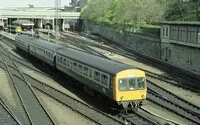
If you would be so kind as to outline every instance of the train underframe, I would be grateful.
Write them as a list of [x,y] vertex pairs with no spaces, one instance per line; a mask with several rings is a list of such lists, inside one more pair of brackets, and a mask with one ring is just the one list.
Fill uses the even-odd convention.
[[134,111],[137,111],[139,107],[140,108],[143,104],[143,100],[138,100],[136,101],[130,101],[118,102],[118,104],[120,108],[118,109],[120,109],[120,113],[122,114],[126,114],[130,113]]

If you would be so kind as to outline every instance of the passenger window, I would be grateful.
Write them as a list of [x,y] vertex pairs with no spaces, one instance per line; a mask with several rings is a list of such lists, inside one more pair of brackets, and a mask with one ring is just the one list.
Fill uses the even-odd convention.
[[93,75],[92,70],[92,69],[89,69],[89,77],[92,78],[92,73]]
[[57,56],[57,61],[59,64],[59,56]]
[[108,76],[104,74],[101,74],[101,83],[105,85],[109,84],[108,83]]
[[48,56],[50,60],[50,52],[48,52]]
[[73,64],[73,68],[76,72],[77,70],[77,63],[75,61]]
[[60,63],[63,64],[62,57],[60,57]]
[[67,57],[66,64],[68,68],[69,66],[69,59]]
[[53,59],[53,54],[51,52],[50,56],[51,54],[51,59]]
[[84,68],[83,74],[86,76],[88,76],[88,69],[89,68],[85,67]]
[[73,62],[74,61],[70,60],[70,67],[72,70],[73,66]]
[[66,64],[66,58],[64,58],[64,62],[63,62],[65,66]]
[[82,74],[82,65],[79,64],[78,67],[78,72]]
[[98,81],[99,83],[100,81],[100,73],[96,71],[94,71],[94,80]]

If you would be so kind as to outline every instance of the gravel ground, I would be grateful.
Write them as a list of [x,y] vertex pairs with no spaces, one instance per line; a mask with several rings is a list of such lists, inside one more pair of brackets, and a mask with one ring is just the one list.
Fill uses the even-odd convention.
[[188,121],[189,120],[184,119],[181,117],[173,113],[166,110],[165,109],[158,106],[148,101],[147,100],[147,104],[143,105],[142,108],[153,114],[155,114],[155,115],[160,117],[161,118],[171,121],[173,121],[175,123],[182,125],[193,125],[193,123]]
[[10,85],[8,84],[10,81],[8,77],[8,74],[4,69],[0,68],[0,81],[1,79],[0,86],[1,86],[0,89],[0,94],[1,92],[0,97],[1,97],[6,99],[9,105],[13,106],[11,107],[15,107],[17,106],[15,102],[15,99],[13,97],[13,93],[11,89],[10,90]]
[[157,79],[148,79],[150,80],[154,83],[172,93],[178,96],[179,97],[184,98],[182,99],[186,100],[191,103],[195,105],[200,107],[200,94],[195,93],[190,91],[190,90],[183,89],[179,87],[177,87],[163,81],[161,81]]
[[13,112],[15,114],[22,124],[24,123],[28,123],[25,115],[24,112],[20,112],[23,111],[24,111],[24,110],[20,102],[16,92],[13,92],[10,85],[12,84],[7,72],[1,68],[0,69],[0,87],[1,85],[0,90],[0,97],[6,101],[6,103],[8,106]]
[[76,95],[70,91],[66,89],[58,83],[53,79],[52,78],[38,72],[36,72],[28,68],[21,65],[20,67],[24,73],[31,75],[32,77],[52,87],[64,93],[65,93],[70,96],[83,102],[85,101],[81,99]]
[[52,98],[42,93],[37,90],[34,89],[34,91],[39,99],[42,103],[42,104],[50,116],[55,122],[55,124],[64,125],[93,125],[95,124],[91,121],[80,115],[64,105],[56,101]]

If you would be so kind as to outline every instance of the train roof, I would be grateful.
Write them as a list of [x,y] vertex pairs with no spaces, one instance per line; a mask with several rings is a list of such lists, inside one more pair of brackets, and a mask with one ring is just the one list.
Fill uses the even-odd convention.
[[71,48],[62,48],[57,51],[58,54],[64,55],[70,58],[87,65],[97,69],[101,71],[107,72],[107,73],[115,75],[116,74],[121,71],[129,69],[135,69],[135,67],[125,64],[110,60],[106,59],[105,58],[94,55],[84,52],[77,50],[75,50]]
[[63,46],[53,43],[43,40],[39,39],[33,39],[35,40],[31,41],[31,43],[40,47],[47,49],[51,51],[56,51],[58,49],[63,47]]

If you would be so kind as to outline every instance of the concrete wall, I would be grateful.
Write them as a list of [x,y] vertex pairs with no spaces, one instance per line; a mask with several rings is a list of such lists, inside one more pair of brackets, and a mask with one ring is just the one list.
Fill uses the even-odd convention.
[[[169,25],[162,25],[161,30],[161,59],[171,64],[183,69],[197,73],[200,73],[200,44],[196,42],[189,41],[190,39],[183,41],[176,40],[172,40],[170,37],[170,30],[167,37],[163,31],[167,26],[169,30],[171,26]],[[187,27],[183,25],[176,25],[180,27],[184,27],[186,31],[185,32],[189,34],[192,34],[185,28],[190,28],[190,27],[194,28],[195,26],[187,26]],[[195,38],[198,39],[198,35],[192,35],[197,37]],[[196,28],[200,28],[198,27],[196,25]],[[197,34],[199,33],[195,32],[193,32]],[[186,34],[186,36],[189,36],[189,35]],[[186,38],[188,37],[184,37]]]
[[[200,47],[195,47],[182,45],[171,43],[170,44],[169,35],[160,37],[162,38],[162,43],[160,39],[159,39],[142,36],[134,34],[120,32],[120,30],[117,30],[108,26],[103,25],[99,25],[86,22],[84,22],[83,28],[86,32],[88,31],[97,34],[114,42],[118,43],[123,46],[129,48],[135,52],[142,54],[151,58],[158,59],[161,61],[159,62],[165,62],[170,65],[189,71],[191,71],[190,73],[200,74]],[[169,34],[169,30],[168,33]]]
[[187,70],[198,73],[200,73],[200,48],[187,46],[177,44],[169,43],[162,43],[161,46],[161,59],[165,61],[170,63],[171,64],[181,68]]
[[132,33],[125,33],[121,31],[108,26],[102,25],[93,24],[93,23],[84,22],[84,28],[83,28],[86,32],[88,31],[99,35],[104,37],[125,47],[129,48],[133,51],[150,57],[153,58],[160,59],[160,39],[156,39],[143,36],[134,34]]

